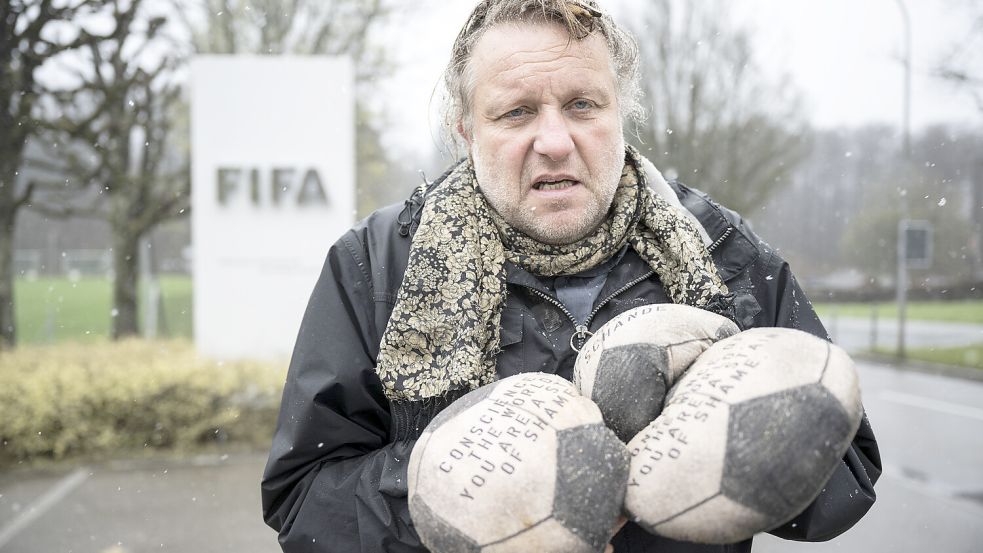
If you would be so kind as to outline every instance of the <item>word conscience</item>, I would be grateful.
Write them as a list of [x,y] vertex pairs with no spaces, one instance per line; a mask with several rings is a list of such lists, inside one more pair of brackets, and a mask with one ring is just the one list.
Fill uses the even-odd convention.
[[[538,450],[534,444],[545,439],[554,444],[545,448],[551,451],[555,450],[555,437],[551,422],[576,394],[572,388],[558,386],[548,378],[529,378],[501,386],[490,396],[474,407],[472,413],[476,418],[466,433],[455,443],[451,444],[439,466],[440,471],[448,475],[465,470],[465,478],[456,477],[452,480],[464,486],[459,491],[460,498],[473,500],[480,489],[508,487],[508,481],[530,457],[529,451]],[[501,489],[491,495],[503,493]]]

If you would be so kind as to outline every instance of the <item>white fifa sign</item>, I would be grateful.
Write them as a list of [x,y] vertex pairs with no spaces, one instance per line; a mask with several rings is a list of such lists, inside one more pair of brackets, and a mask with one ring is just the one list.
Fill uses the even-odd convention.
[[355,208],[355,117],[354,72],[351,62],[344,58],[264,56],[198,56],[191,63],[193,303],[195,343],[200,353],[220,359],[252,358],[275,359],[290,355],[307,302],[329,247],[353,224]]

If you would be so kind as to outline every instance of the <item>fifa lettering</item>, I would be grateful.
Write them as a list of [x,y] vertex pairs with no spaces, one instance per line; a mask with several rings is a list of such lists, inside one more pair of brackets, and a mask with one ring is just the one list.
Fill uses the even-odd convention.
[[329,205],[328,195],[320,175],[315,168],[300,169],[285,167],[275,167],[265,171],[258,168],[217,167],[215,180],[218,205],[228,206],[241,194],[245,193],[244,201],[256,206],[266,205],[281,206],[289,199],[298,206]]

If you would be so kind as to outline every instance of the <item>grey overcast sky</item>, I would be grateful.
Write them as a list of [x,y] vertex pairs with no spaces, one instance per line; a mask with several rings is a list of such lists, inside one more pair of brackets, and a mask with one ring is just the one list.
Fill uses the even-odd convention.
[[[818,127],[854,126],[875,122],[900,126],[902,110],[902,78],[903,24],[897,0],[731,0],[733,16],[753,29],[757,58],[766,71],[789,74],[795,85],[803,92],[805,117]],[[435,138],[432,124],[437,120],[436,107],[431,105],[431,94],[449,54],[450,45],[474,3],[470,0],[420,0],[419,8],[401,18],[386,35],[399,69],[385,85],[382,104],[392,123],[386,136],[392,145],[410,154],[428,152]],[[955,8],[968,0],[904,0],[911,14],[913,51],[912,123],[914,130],[936,122],[983,125],[983,118],[968,94],[930,76],[931,68],[968,32],[968,16]],[[625,17],[640,0],[602,0],[617,19]]]

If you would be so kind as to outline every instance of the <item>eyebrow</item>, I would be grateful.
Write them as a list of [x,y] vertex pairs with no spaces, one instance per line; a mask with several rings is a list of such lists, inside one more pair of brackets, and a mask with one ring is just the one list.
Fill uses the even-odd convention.
[[[516,87],[498,87],[505,92],[499,94],[495,94],[488,102],[486,113],[496,113],[522,104],[527,103],[530,94]],[[589,99],[593,99],[604,105],[610,103],[615,94],[608,93],[603,87],[588,87],[586,88],[579,88],[575,92],[563,95],[570,98],[564,102],[577,98],[582,97]]]

